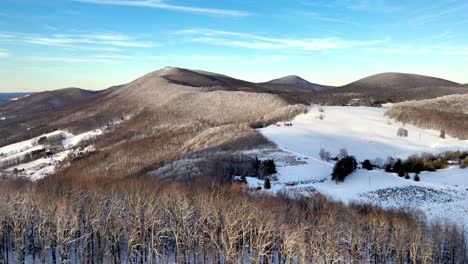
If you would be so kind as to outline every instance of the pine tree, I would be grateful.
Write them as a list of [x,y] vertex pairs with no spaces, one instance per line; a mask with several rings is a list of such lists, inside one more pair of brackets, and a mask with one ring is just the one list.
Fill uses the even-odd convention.
[[353,172],[357,169],[357,162],[354,156],[346,156],[338,161],[335,165],[333,169],[332,176],[332,180],[335,180],[336,183],[344,181],[345,177]]
[[405,172],[402,170],[401,169],[398,173],[399,178],[400,177],[404,177],[405,176]]
[[258,178],[260,175],[260,168],[261,162],[258,158],[258,156],[255,156],[255,160],[253,162],[253,166],[255,175],[254,176]]
[[368,170],[373,170],[373,166],[371,162],[367,159],[363,161],[362,164],[362,168]]
[[266,177],[264,183],[264,189],[271,189],[271,185],[269,177]]

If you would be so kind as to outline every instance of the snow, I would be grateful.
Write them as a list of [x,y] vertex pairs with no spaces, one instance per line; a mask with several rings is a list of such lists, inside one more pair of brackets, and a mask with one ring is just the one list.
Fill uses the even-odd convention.
[[[282,127],[272,126],[260,129],[261,133],[283,148],[317,158],[321,147],[337,156],[341,148],[345,148],[358,158],[359,160],[381,158],[385,159],[389,156],[404,158],[413,154],[426,152],[437,153],[449,150],[468,150],[468,142],[452,138],[443,139],[439,137],[440,131],[426,130],[409,125],[403,126],[409,133],[409,137],[397,137],[397,129],[404,125],[384,118],[384,109],[368,107],[345,107],[341,106],[321,107],[325,110],[324,114],[319,112],[317,107],[312,106],[309,112],[294,118],[292,127]],[[316,118],[321,113],[325,116],[323,120]]]
[[76,135],[71,135],[71,134],[62,141],[63,146],[68,149],[69,148],[71,148],[79,144],[80,142],[92,139],[97,137],[98,136],[103,134],[103,131],[99,129],[97,129],[95,130],[86,132],[75,136]]
[[53,132],[46,134],[27,140],[16,143],[2,147],[0,149],[0,155],[5,156],[10,156],[19,153],[23,152],[37,145],[40,138],[46,136],[47,138],[61,135],[65,137],[69,137],[73,135],[69,133],[61,130],[58,130]]
[[[278,146],[272,149],[260,149],[244,153],[264,159],[270,158],[276,161],[278,173],[271,180],[272,189],[266,191],[271,193],[284,192],[291,194],[309,194],[318,192],[331,198],[346,203],[356,201],[376,204],[388,208],[414,207],[424,212],[429,219],[448,220],[468,226],[468,170],[454,166],[434,172],[421,172],[419,183],[413,180],[413,174],[409,180],[381,170],[368,171],[360,169],[346,178],[344,182],[338,184],[331,180],[331,174],[334,164],[323,161],[318,157],[321,148],[331,152],[332,156],[336,156],[341,148],[345,148],[360,161],[379,158],[385,159],[389,156],[404,158],[417,153],[438,153],[449,150],[468,150],[468,142],[452,138],[441,139],[438,131],[420,129],[413,126],[403,126],[410,133],[407,138],[398,137],[395,132],[403,125],[387,119],[384,115],[384,109],[367,107],[343,107],[338,106],[324,107],[324,113],[318,112],[318,107],[312,106],[308,113],[296,117],[292,122],[292,127],[272,126],[260,129],[258,131]],[[248,186],[252,188],[263,187],[263,180],[247,177]],[[321,113],[325,116],[323,120],[317,118]]]
[[[91,145],[83,149],[75,148],[81,143],[103,134],[102,129],[97,129],[95,130],[89,131],[76,135],[63,130],[59,130],[27,140],[16,143],[0,148],[0,170],[2,165],[11,166],[0,171],[0,175],[7,173],[7,174],[11,174],[18,170],[18,176],[26,177],[32,180],[37,180],[54,173],[59,167],[63,166],[70,154],[82,152],[89,152],[95,150]],[[43,149],[49,149],[50,147],[54,147],[59,150],[58,152],[46,157],[40,156],[34,160],[28,160],[25,162],[21,163],[21,160],[35,151]],[[49,139],[54,138],[64,138],[60,141],[58,141],[58,146],[53,146],[43,145],[38,143],[39,139],[45,136]],[[20,164],[13,166],[7,164],[12,161],[19,161]]]

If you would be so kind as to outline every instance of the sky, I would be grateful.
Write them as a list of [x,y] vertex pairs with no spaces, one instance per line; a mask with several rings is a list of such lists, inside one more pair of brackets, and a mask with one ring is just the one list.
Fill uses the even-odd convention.
[[414,73],[439,77],[462,83],[468,83],[468,0],[413,1],[359,0],[337,0],[319,1],[295,0],[131,0],[0,0],[0,92],[37,91],[74,87],[89,89],[103,89],[113,85],[127,83],[149,72],[168,66],[211,71],[250,81],[261,82],[291,74],[298,75],[312,82],[331,85],[342,85],[373,74],[384,72],[397,72]]

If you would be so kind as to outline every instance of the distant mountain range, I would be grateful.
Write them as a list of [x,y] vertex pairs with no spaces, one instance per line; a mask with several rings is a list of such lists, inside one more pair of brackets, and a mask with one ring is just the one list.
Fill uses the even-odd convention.
[[0,105],[6,104],[7,103],[12,100],[18,99],[25,96],[32,94],[30,93],[0,93]]
[[[263,127],[280,121],[289,120],[295,116],[306,111],[309,104],[316,103],[327,105],[373,105],[378,106],[382,103],[436,98],[440,96],[454,94],[468,94],[468,89],[457,83],[426,76],[397,73],[384,73],[368,77],[340,87],[335,87],[311,83],[297,76],[289,76],[261,83],[254,83],[211,72],[171,67],[167,67],[147,74],[125,85],[120,85],[100,91],[91,91],[75,88],[36,93],[0,106],[0,147],[59,129],[77,134],[98,129],[108,131],[95,144],[99,152],[92,160],[84,159],[72,164],[67,173],[79,177],[84,176],[81,167],[85,166],[96,175],[118,177],[139,174],[147,170],[189,155],[203,155],[207,150],[212,156],[213,150],[242,149],[269,143],[253,129]],[[207,167],[202,174],[215,174],[215,168]]]

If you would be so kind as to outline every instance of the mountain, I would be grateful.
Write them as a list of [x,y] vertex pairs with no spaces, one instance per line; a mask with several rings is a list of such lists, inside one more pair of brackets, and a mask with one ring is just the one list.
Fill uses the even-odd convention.
[[455,82],[427,76],[413,74],[397,73],[381,73],[364,78],[343,86],[334,88],[327,90],[315,97],[315,102],[323,104],[334,105],[350,104],[353,105],[371,105],[380,106],[380,104],[388,102],[400,102],[410,100],[416,100],[429,99],[452,94],[463,94],[468,93],[468,89]]
[[48,91],[31,94],[30,96],[19,98],[0,106],[0,116],[1,120],[0,133],[2,137],[0,140],[0,146],[9,143],[22,139],[29,138],[34,135],[48,132],[54,129],[51,125],[51,121],[58,117],[66,111],[78,107],[82,107],[87,103],[100,96],[112,92],[112,90],[92,91],[76,88],[66,88],[57,90]]
[[[39,93],[1,106],[0,147],[12,143],[39,137],[43,134],[58,131],[70,138],[82,135],[101,135],[89,143],[82,143],[84,148],[91,143],[96,151],[90,157],[76,160],[68,167],[57,174],[66,177],[113,177],[122,178],[132,175],[141,175],[159,168],[171,168],[184,158],[182,175],[189,169],[189,175],[220,176],[219,171],[229,171],[229,162],[236,151],[254,148],[270,143],[254,129],[288,120],[305,111],[311,102],[316,103],[340,105],[352,102],[358,105],[378,104],[382,102],[433,96],[437,94],[468,92],[468,89],[447,81],[429,77],[400,74],[385,74],[369,77],[346,86],[317,91],[308,87],[315,86],[298,77],[292,76],[261,84],[253,83],[210,72],[171,67],[167,67],[147,74],[127,84],[100,91],[89,91],[75,88]],[[208,164],[204,171],[192,164]],[[168,173],[177,178],[177,173]]]
[[272,80],[267,82],[261,83],[260,84],[260,85],[268,87],[272,87],[281,88],[281,87],[294,90],[294,89],[320,91],[330,89],[334,87],[330,86],[322,85],[319,84],[311,83],[304,79],[298,76],[294,75],[291,75]]
[[20,98],[26,96],[30,95],[32,93],[0,93],[0,105],[6,104],[7,103],[11,100],[15,100]]
[[[13,108],[23,115],[30,118],[20,126],[0,127],[0,133],[8,136],[3,139],[2,145],[40,136],[42,134],[58,130],[77,135],[88,135],[93,131],[104,131],[104,135],[95,140],[93,144],[98,151],[92,157],[74,162],[66,170],[66,177],[114,177],[119,178],[140,174],[145,171],[172,162],[176,159],[207,152],[210,160],[218,157],[217,153],[231,149],[244,149],[268,143],[254,128],[261,127],[291,118],[306,111],[306,106],[296,102],[296,93],[278,92],[256,84],[213,73],[170,67],[149,73],[113,91],[90,92],[81,90],[72,92],[77,96],[62,100],[70,94],[62,90],[54,94],[42,93],[28,100],[31,108],[48,110],[42,111],[34,111],[42,114],[26,113],[24,102],[15,102],[0,109],[1,113],[5,109]],[[205,176],[216,176],[216,166],[210,171],[205,171]],[[17,123],[14,118],[7,117],[3,122]],[[304,100],[298,97],[297,101]]]
[[364,78],[346,85],[339,88],[350,92],[368,91],[371,90],[375,91],[380,90],[398,90],[422,87],[455,87],[460,85],[460,84],[450,81],[438,78],[420,75],[413,74],[397,73],[381,73]]

